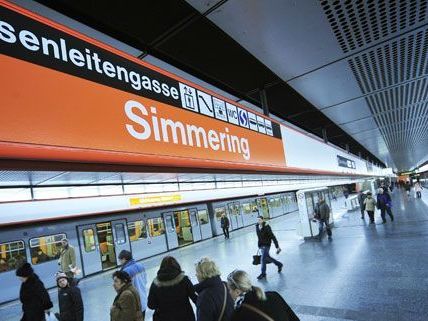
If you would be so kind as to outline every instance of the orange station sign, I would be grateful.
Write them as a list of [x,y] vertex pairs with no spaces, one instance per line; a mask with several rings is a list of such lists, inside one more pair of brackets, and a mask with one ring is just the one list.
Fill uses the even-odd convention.
[[0,1],[0,78],[1,100],[0,137],[0,158],[76,162],[178,167],[223,168],[249,170],[280,170],[286,167],[285,154],[279,124],[271,119],[251,111],[230,100],[79,33],[5,1]]

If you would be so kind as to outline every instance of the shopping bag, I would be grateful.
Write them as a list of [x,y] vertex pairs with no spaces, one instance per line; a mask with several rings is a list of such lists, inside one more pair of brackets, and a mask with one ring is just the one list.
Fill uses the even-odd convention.
[[58,321],[58,320],[54,313],[50,312],[46,312],[45,315],[45,321]]
[[253,260],[252,264],[254,265],[258,265],[261,264],[261,257],[260,250],[258,250],[256,254],[257,255],[253,255]]

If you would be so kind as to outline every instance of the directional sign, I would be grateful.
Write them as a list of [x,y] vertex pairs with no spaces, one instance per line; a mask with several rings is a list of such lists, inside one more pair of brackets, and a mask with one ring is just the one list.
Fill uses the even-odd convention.
[[214,117],[214,109],[212,101],[211,95],[210,95],[198,90],[197,93],[198,102],[199,106],[200,113],[210,116],[210,117]]
[[254,113],[248,112],[249,125],[250,129],[257,131],[258,131],[258,125],[257,121],[256,116]]
[[214,108],[215,116],[216,118],[225,121],[227,121],[227,115],[226,111],[225,102],[215,97],[213,97]]
[[196,95],[196,89],[185,84],[181,83],[179,83],[180,94],[181,96],[182,107],[190,110],[198,112],[197,98]]
[[258,131],[262,133],[266,133],[264,118],[260,116],[257,116],[258,130]]
[[233,124],[239,125],[238,112],[237,107],[228,103],[226,103],[226,107],[227,111],[228,121]]
[[238,114],[239,124],[240,126],[248,128],[249,126],[248,112],[247,111],[240,108],[238,108]]

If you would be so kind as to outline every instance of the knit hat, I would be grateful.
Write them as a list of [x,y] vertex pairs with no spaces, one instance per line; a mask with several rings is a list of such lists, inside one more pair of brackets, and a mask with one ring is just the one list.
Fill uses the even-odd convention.
[[32,267],[29,263],[25,263],[19,267],[16,271],[16,276],[21,277],[27,277],[31,276],[34,272]]
[[68,279],[67,275],[63,272],[59,272],[57,273],[56,274],[56,281],[58,282],[61,278],[65,278]]

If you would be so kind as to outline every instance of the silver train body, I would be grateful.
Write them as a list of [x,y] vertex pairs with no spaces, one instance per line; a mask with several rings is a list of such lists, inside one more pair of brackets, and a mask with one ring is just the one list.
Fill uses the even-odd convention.
[[226,200],[205,202],[145,210],[140,209],[101,214],[71,219],[63,219],[59,217],[54,221],[34,223],[0,228],[0,282],[6,291],[0,291],[0,304],[17,299],[19,295],[20,282],[15,275],[15,268],[23,261],[30,262],[46,287],[55,287],[54,275],[60,269],[58,262],[61,240],[67,238],[76,251],[77,266],[81,268],[84,277],[118,267],[118,254],[123,250],[130,250],[137,261],[222,234],[220,218],[224,212],[229,218],[231,231],[254,224],[258,215],[272,218],[296,211],[298,208],[294,191],[257,197],[246,197]]

